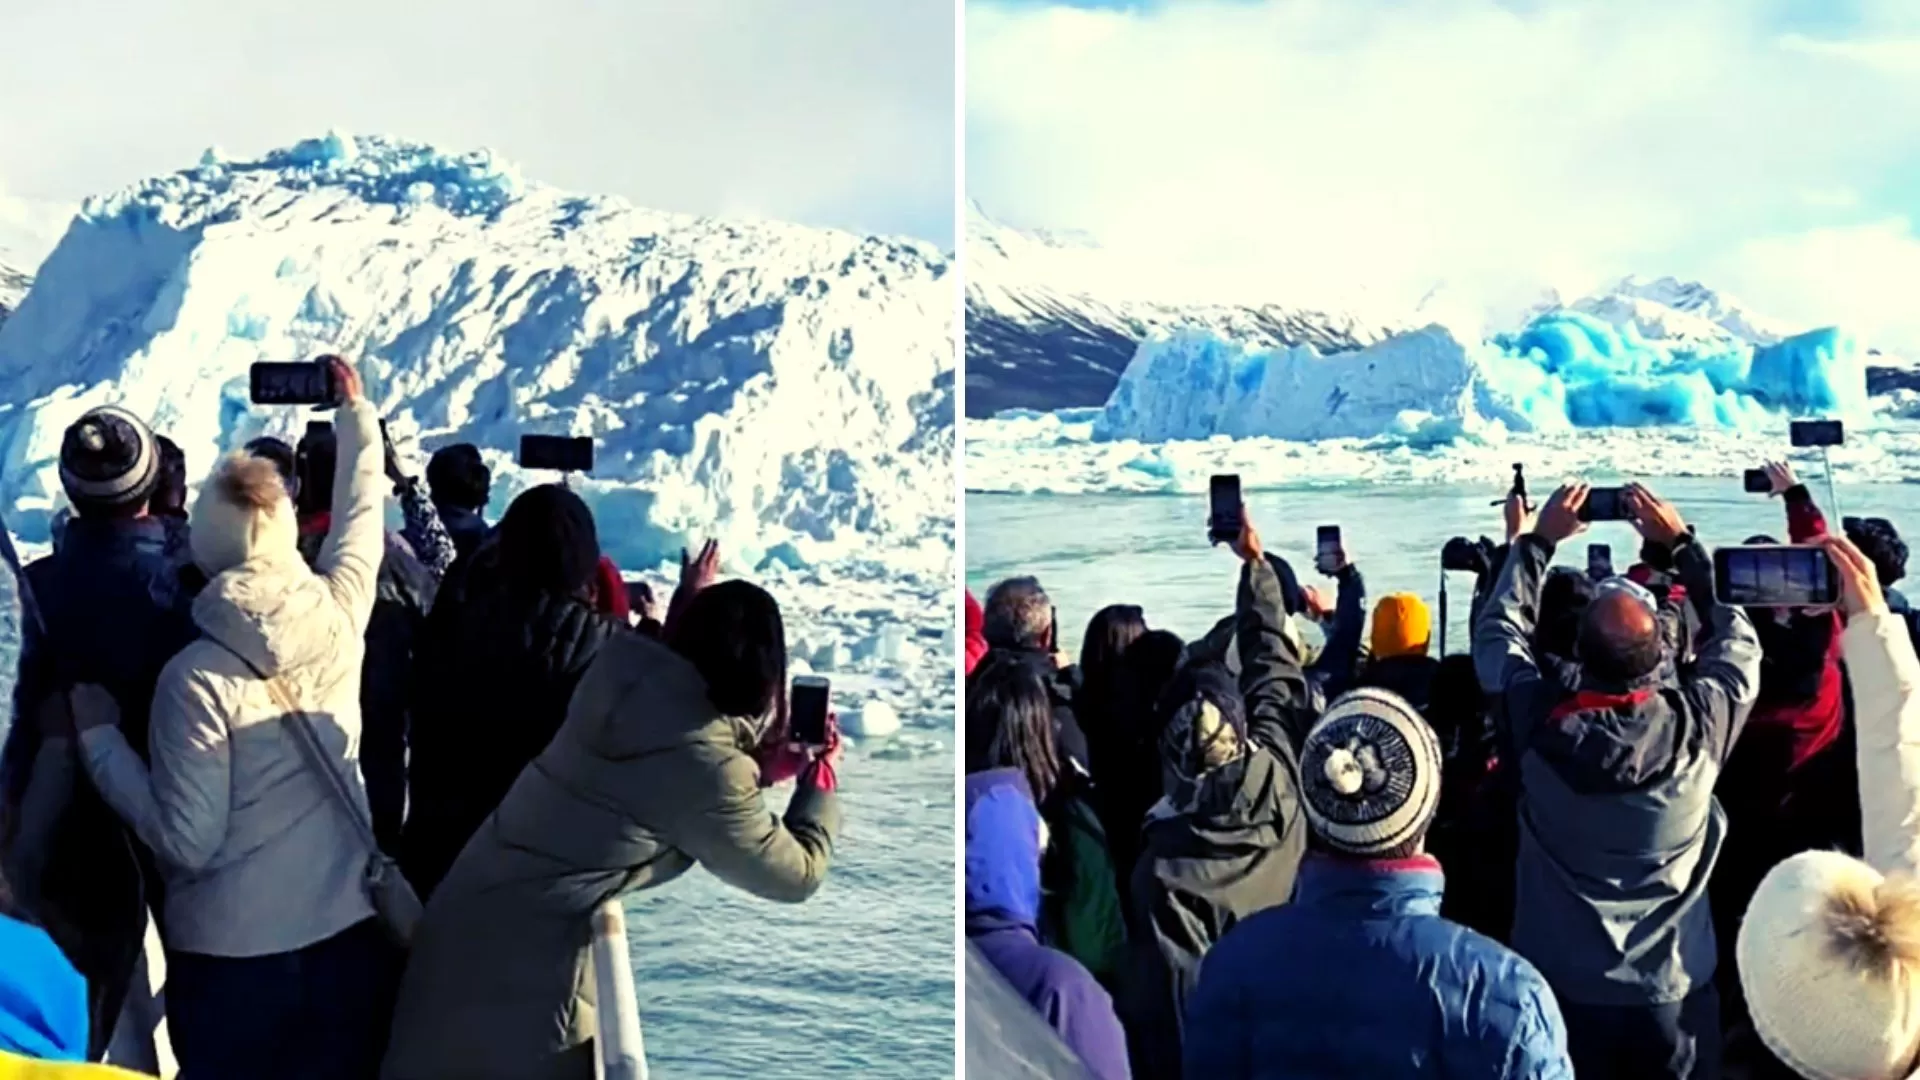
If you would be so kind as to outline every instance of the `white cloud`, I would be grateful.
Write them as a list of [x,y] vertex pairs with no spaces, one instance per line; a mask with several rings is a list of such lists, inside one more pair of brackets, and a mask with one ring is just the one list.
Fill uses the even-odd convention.
[[1780,46],[1791,51],[1846,60],[1885,72],[1899,74],[1920,74],[1920,37],[1873,40],[1840,40],[1818,39],[1799,34],[1786,34],[1780,38]]
[[1714,270],[1715,277],[1756,309],[1803,325],[1842,324],[1866,342],[1920,357],[1920,239],[1908,218],[1897,216],[1861,225],[1811,229],[1793,233],[1759,237],[1742,244]]
[[695,213],[749,205],[773,217],[949,238],[953,225],[954,12],[946,3],[855,0],[799,5],[782,0],[627,0],[554,0],[532,5],[501,0],[332,0],[328,4],[233,5],[222,0],[143,5],[114,0],[11,5],[0,38],[0,178],[15,192],[68,201],[192,164],[210,143],[246,156],[339,127],[426,140],[458,151],[488,145],[521,164],[529,177],[583,192],[619,194],[643,205]]
[[1495,0],[1386,4],[1331,0],[1243,3],[1194,0],[1128,13],[969,5],[967,55],[969,194],[1008,221],[1087,229],[1125,257],[1158,266],[1196,290],[1308,301],[1365,290],[1406,303],[1437,282],[1499,308],[1548,286],[1576,292],[1625,273],[1704,275],[1753,238],[1856,223],[1873,209],[1841,205],[1863,179],[1886,175],[1920,146],[1920,85],[1782,45],[1745,0],[1559,0],[1523,13]]

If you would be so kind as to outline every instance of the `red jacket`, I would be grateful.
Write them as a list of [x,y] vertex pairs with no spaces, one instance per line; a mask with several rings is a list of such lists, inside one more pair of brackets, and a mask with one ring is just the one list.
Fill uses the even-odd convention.
[[988,645],[984,636],[984,611],[978,602],[968,590],[965,594],[966,615],[965,666],[966,675],[970,676],[988,651]]
[[[1760,737],[1785,739],[1789,771],[1800,767],[1816,754],[1831,745],[1840,734],[1845,720],[1844,678],[1841,667],[1842,642],[1844,622],[1837,611],[1828,616],[1833,621],[1829,643],[1816,694],[1809,700],[1790,704],[1756,705],[1748,725]],[[1810,543],[1827,535],[1828,529],[1820,510],[1802,486],[1785,493],[1790,541],[1796,544]]]

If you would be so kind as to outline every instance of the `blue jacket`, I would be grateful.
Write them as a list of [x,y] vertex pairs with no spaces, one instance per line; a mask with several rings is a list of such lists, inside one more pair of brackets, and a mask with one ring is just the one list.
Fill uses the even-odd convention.
[[1220,1080],[1343,1077],[1502,1080],[1573,1080],[1561,1013],[1543,978],[1527,961],[1494,941],[1439,916],[1445,876],[1431,857],[1371,863],[1315,856],[1303,862],[1293,903],[1258,913],[1240,923],[1208,953],[1185,1022],[1183,1062],[1187,1080]]
[[969,941],[1026,1001],[1034,1007],[1099,1080],[1126,1080],[1130,1076],[1125,1035],[1108,994],[1078,961],[1039,942],[1037,931],[1040,903],[1040,817],[1024,778],[1014,769],[998,769],[968,775],[966,787],[966,930]]
[[46,934],[39,929],[0,914],[0,987],[0,1050],[36,1060],[81,1061],[86,1059],[89,1029],[87,984]]

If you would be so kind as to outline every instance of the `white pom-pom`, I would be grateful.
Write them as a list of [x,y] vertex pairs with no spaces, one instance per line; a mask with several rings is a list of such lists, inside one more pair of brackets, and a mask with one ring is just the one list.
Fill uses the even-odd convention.
[[1335,792],[1345,797],[1358,793],[1364,784],[1364,770],[1351,752],[1345,748],[1336,748],[1328,756],[1324,765],[1324,774]]

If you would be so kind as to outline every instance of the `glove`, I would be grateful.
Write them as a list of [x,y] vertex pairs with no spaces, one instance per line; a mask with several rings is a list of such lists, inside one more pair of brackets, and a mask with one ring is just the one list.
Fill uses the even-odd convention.
[[[756,755],[761,771],[761,787],[771,787],[789,780],[807,782],[806,778],[811,772],[815,786],[825,790],[835,790],[837,782],[831,762],[839,757],[840,737],[836,714],[830,714],[827,723],[827,745],[823,748],[814,748],[787,740],[784,731],[774,732]],[[817,779],[819,768],[824,768],[826,773],[824,784]]]

